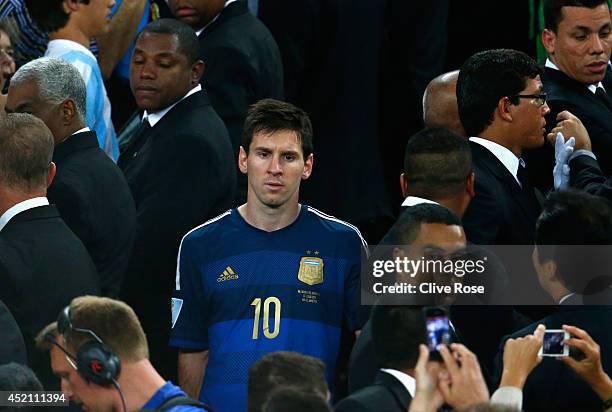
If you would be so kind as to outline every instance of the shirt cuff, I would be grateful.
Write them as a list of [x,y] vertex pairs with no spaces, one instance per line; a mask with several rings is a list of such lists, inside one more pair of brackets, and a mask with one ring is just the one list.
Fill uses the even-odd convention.
[[570,156],[568,160],[568,163],[573,159],[579,156],[584,155],[588,156],[596,160],[598,160],[597,159],[593,152],[583,149],[579,149],[581,150],[574,151]]
[[516,387],[507,386],[505,387],[501,387],[496,390],[491,397],[490,404],[495,405],[501,405],[510,408],[518,410],[522,410],[523,395],[522,390]]

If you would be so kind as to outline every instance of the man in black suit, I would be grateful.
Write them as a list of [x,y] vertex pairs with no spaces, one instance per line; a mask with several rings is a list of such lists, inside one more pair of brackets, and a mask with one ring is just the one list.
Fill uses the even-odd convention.
[[48,191],[48,199],[57,206],[62,218],[83,243],[89,252],[99,275],[102,295],[117,297],[133,246],[136,215],[133,199],[123,173],[98,146],[96,133],[85,126],[86,87],[81,75],[72,65],[62,60],[53,58],[41,58],[24,65],[13,76],[6,106],[6,112],[28,112],[43,120],[53,134],[55,145],[53,161],[57,166],[57,173]]
[[7,114],[0,118],[0,283],[0,298],[12,313],[21,329],[28,354],[29,364],[48,388],[58,388],[57,382],[50,373],[48,358],[34,349],[34,338],[39,330],[54,319],[54,314],[77,296],[99,293],[99,281],[93,263],[81,241],[74,235],[62,220],[55,206],[50,205],[46,197],[47,188],[53,179],[56,169],[52,161],[54,143],[52,134],[42,121],[29,114]]
[[[608,66],[612,52],[612,23],[608,0],[545,0],[544,6],[545,29],[542,34],[542,41],[548,53],[548,58],[542,79],[551,111],[547,117],[549,126],[557,122],[557,115],[563,111],[569,111],[578,117],[586,127],[593,143],[593,151],[598,158],[603,172],[607,176],[612,175],[612,75]],[[546,145],[538,154],[537,162],[541,165],[537,171],[548,178],[550,187],[550,171],[554,161],[552,145]]]
[[4,303],[0,302],[0,333],[2,336],[3,342],[0,346],[0,365],[1,365],[13,362],[23,364],[27,364],[27,357],[26,350],[22,334],[13,316]]
[[148,24],[138,36],[131,64],[131,88],[140,109],[144,110],[142,124],[127,148],[120,156],[119,165],[124,172],[136,204],[137,214],[136,239],[122,292],[123,297],[134,309],[141,320],[149,342],[152,363],[165,378],[176,377],[176,352],[169,349],[168,342],[171,320],[170,300],[174,286],[176,262],[180,240],[187,231],[230,208],[233,204],[236,181],[235,163],[227,130],[213,108],[199,83],[205,65],[198,57],[198,40],[192,29],[182,22],[172,19],[161,19]]
[[[610,284],[610,259],[609,246],[612,242],[612,209],[608,203],[592,195],[575,191],[556,192],[549,196],[537,225],[533,263],[536,269],[538,280],[559,306],[559,311],[539,321],[549,329],[560,329],[564,325],[576,326],[586,331],[600,346],[603,369],[609,371],[612,366],[612,331],[609,326],[612,319],[612,307],[584,305],[591,303],[606,293],[605,286]],[[601,401],[594,391],[565,365],[555,359],[545,358],[541,363],[528,377],[524,387],[524,411],[552,410],[559,411],[574,411],[601,410]],[[512,338],[524,336],[533,332],[538,324],[535,323],[513,334]],[[608,289],[607,305],[610,301],[612,289]],[[579,357],[579,353],[570,352],[570,356]],[[498,361],[503,358],[503,353],[499,353]],[[581,247],[564,245],[586,245]]]
[[403,412],[407,410],[411,400],[414,396],[416,383],[414,377],[414,370],[419,354],[419,345],[426,343],[426,329],[421,307],[376,305],[373,309],[371,319],[371,337],[377,358],[381,367],[376,376],[374,383],[354,393],[337,404],[335,411],[340,412],[348,411],[355,412],[394,411]]
[[531,245],[533,241],[535,222],[540,211],[540,205],[533,188],[525,178],[525,163],[520,159],[524,150],[541,146],[544,142],[544,116],[550,112],[543,96],[543,88],[540,78],[541,70],[531,58],[522,52],[501,49],[477,53],[468,59],[460,70],[457,88],[459,111],[462,123],[470,139],[473,158],[473,167],[476,175],[475,188],[476,194],[462,219],[468,240],[476,244]]
[[[264,98],[283,100],[283,67],[280,53],[277,45],[269,30],[254,16],[249,12],[247,0],[170,0],[169,5],[175,17],[190,25],[197,32],[200,46],[200,58],[205,62],[205,70],[200,82],[210,97],[211,104],[224,122],[230,135],[235,157],[238,155],[244,122],[249,106]],[[238,173],[238,185],[237,202],[243,202],[246,198],[246,177]]]
[[[460,219],[449,210],[441,205],[433,204],[429,203],[413,205],[405,210],[381,242],[382,245],[407,245],[407,252],[414,252],[418,255],[425,256],[425,249],[437,251],[439,255],[449,255],[466,248],[465,235],[462,228]],[[349,392],[352,393],[369,385],[375,380],[376,373],[380,366],[379,359],[375,356],[372,323],[371,319],[365,323],[351,353],[348,371]],[[390,283],[394,284],[396,280],[394,276]],[[412,259],[416,260],[420,259],[411,255]],[[414,301],[404,303],[414,303]]]

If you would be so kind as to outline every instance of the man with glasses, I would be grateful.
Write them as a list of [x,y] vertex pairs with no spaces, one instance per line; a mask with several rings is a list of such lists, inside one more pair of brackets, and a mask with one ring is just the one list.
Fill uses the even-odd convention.
[[[520,51],[502,49],[481,52],[470,57],[460,69],[457,87],[457,94],[460,118],[470,142],[473,168],[475,175],[475,196],[470,203],[463,217],[463,226],[469,242],[482,245],[527,245],[521,248],[513,246],[512,253],[499,257],[507,270],[510,280],[510,296],[517,300],[520,296],[534,303],[553,303],[537,283],[530,256],[534,240],[535,224],[541,210],[540,195],[528,180],[526,167],[531,167],[522,159],[524,152],[544,145],[545,117],[549,112],[540,78],[541,69],[533,59]],[[545,316],[547,312],[538,307],[521,308],[522,313],[534,318]]]

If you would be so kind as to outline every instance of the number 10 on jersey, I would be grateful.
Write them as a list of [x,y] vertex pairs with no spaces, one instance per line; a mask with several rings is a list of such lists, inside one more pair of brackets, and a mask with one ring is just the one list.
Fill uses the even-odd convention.
[[[264,300],[262,305],[262,298],[255,298],[250,305],[255,307],[253,323],[253,328],[252,339],[256,341],[259,337],[259,324],[262,306],[263,306],[263,323],[262,327],[265,338],[269,339],[273,339],[277,337],[280,331],[281,301],[276,297],[269,297]],[[270,322],[271,304],[274,308],[273,331],[270,330]]]

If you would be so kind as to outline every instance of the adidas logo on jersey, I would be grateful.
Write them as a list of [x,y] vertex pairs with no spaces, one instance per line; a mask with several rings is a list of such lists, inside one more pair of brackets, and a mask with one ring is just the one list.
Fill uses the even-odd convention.
[[236,280],[239,278],[238,276],[229,265],[217,279],[218,284],[219,283],[224,282],[230,280]]

